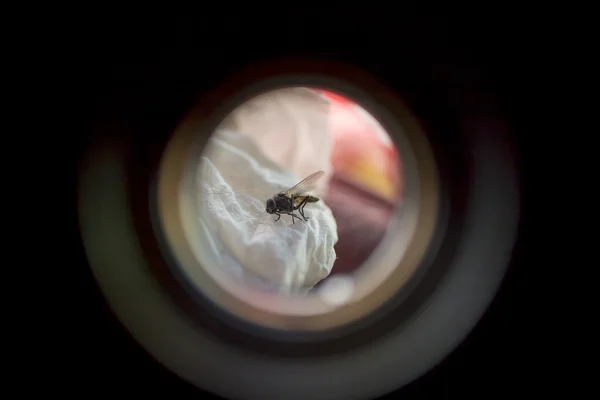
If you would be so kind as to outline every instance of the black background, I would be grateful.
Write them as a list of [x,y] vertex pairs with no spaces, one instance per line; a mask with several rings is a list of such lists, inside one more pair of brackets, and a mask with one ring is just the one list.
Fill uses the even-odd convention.
[[[223,75],[236,70],[248,62],[276,55],[320,55],[358,63],[364,67],[380,71],[393,70],[393,54],[406,45],[431,62],[436,62],[435,56],[428,57],[432,41],[447,52],[459,52],[471,58],[492,82],[495,94],[499,96],[520,149],[521,167],[525,165],[522,153],[525,136],[522,122],[530,89],[526,81],[533,68],[527,63],[534,48],[524,35],[530,22],[511,16],[509,21],[491,12],[487,14],[468,13],[443,17],[411,17],[396,11],[359,7],[352,10],[338,8],[334,11],[321,8],[278,10],[267,9],[257,19],[239,10],[237,15],[195,12],[175,18],[157,14],[153,16],[120,17],[115,12],[74,23],[67,40],[73,61],[67,67],[75,84],[74,118],[81,118],[81,126],[87,126],[94,119],[96,107],[116,88],[130,87],[148,97],[169,95],[181,107],[194,99],[196,92],[214,84],[202,80],[204,69],[220,70]],[[61,357],[64,362],[55,370],[70,381],[63,388],[84,395],[96,394],[165,396],[187,398],[199,396],[201,392],[167,372],[138,346],[108,310],[87,267],[81,244],[77,244],[68,293],[73,300],[65,307],[68,323]],[[433,371],[398,392],[407,398],[468,395],[507,395],[524,386],[524,365],[531,361],[515,315],[517,307],[516,286],[523,273],[523,230],[511,267],[498,295],[485,316],[465,342]],[[171,124],[173,116],[166,111],[164,115],[155,115],[156,123]]]

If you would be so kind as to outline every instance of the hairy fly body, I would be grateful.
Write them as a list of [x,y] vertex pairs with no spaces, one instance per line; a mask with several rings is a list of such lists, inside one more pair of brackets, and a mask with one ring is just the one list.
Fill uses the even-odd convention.
[[[292,222],[295,223],[295,218],[306,221],[309,219],[304,214],[304,207],[309,203],[319,202],[319,198],[307,194],[313,187],[314,183],[324,175],[324,171],[319,171],[310,175],[291,188],[281,192],[266,201],[266,213],[279,216],[276,221],[280,220],[282,214],[286,214],[292,216]],[[294,213],[294,211],[298,211],[300,215]]]

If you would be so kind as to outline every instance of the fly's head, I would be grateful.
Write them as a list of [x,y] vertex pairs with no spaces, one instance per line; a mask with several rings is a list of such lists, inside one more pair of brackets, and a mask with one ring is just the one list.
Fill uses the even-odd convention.
[[272,199],[268,199],[266,202],[266,208],[265,208],[267,213],[271,214],[275,213],[276,209],[276,205],[274,200]]

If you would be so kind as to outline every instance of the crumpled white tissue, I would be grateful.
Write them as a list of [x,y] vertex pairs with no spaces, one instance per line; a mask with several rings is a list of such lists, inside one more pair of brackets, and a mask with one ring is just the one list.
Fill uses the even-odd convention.
[[318,170],[324,171],[325,175],[318,183],[320,188],[325,187],[330,177],[332,170],[331,156],[333,143],[331,128],[331,104],[323,95],[313,89],[298,87],[288,87],[267,92],[249,99],[231,112],[220,124],[221,129],[239,132],[249,135],[260,149],[265,157],[299,176],[304,177]]
[[329,274],[336,258],[334,247],[338,239],[336,220],[323,200],[308,204],[304,211],[309,220],[305,222],[297,220],[294,224],[290,215],[284,215],[276,222],[277,216],[266,214],[265,202],[279,191],[291,187],[304,177],[290,174],[264,155],[249,135],[219,129],[212,137],[202,157],[198,177],[199,193],[198,200],[199,222],[210,237],[209,241],[219,261],[217,268],[226,268],[237,276],[254,283],[262,285],[265,289],[289,294],[304,293]]

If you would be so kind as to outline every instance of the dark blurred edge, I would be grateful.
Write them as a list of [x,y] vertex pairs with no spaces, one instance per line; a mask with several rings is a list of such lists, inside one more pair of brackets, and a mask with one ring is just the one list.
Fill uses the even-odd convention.
[[[88,395],[118,393],[165,395],[187,398],[199,395],[197,390],[163,370],[134,342],[110,313],[101,297],[90,295],[99,291],[87,268],[83,251],[78,244],[77,258],[68,290],[73,299],[86,299],[86,305],[74,300],[66,311],[69,322],[61,349],[63,360],[55,370],[70,382],[63,381],[62,389]],[[165,64],[176,48],[183,49],[194,31],[186,18],[166,23],[147,24],[146,29],[135,30],[124,23],[115,25],[99,24],[79,32],[78,43],[69,42],[76,56],[73,60],[73,77],[77,82],[74,107],[80,113],[73,113],[75,119],[81,118],[82,126],[93,117],[93,105],[98,96],[118,82],[136,86],[161,74],[156,71],[174,68]],[[401,393],[409,398],[445,395],[501,393],[511,393],[523,384],[519,363],[514,359],[525,357],[519,350],[524,340],[516,338],[513,306],[516,302],[515,284],[524,269],[513,265],[489,311],[469,338],[447,359],[431,373],[403,389]],[[457,21],[454,17],[439,28],[447,38],[449,50],[453,45],[470,48],[496,82],[496,93],[500,95],[515,133],[525,135],[519,127],[527,109],[525,102],[532,98],[525,80],[529,71],[524,63],[525,47],[528,43],[521,34],[524,26],[521,21],[512,21],[510,33],[503,29],[508,23],[506,19],[486,20],[475,18]],[[366,14],[374,14],[373,19],[355,26],[355,31],[382,25],[376,11],[363,10],[352,17],[355,21]],[[253,52],[260,58],[260,42],[277,29],[271,25],[270,30],[257,24],[258,34]],[[297,47],[311,46],[291,29],[286,32]],[[524,255],[522,232],[520,243],[515,251],[514,260],[521,260]],[[206,38],[207,45],[217,46],[216,40],[223,39],[214,36]],[[231,50],[224,44],[222,48],[223,64]],[[525,137],[516,135],[520,150],[524,148]],[[241,65],[232,58],[229,67],[232,71]],[[235,30],[236,23],[228,20],[227,27]],[[313,19],[311,25],[314,29],[320,26]],[[344,26],[351,26],[352,22],[345,19]],[[247,30],[242,40],[250,40]],[[208,21],[205,17],[197,26]],[[526,167],[521,156],[521,166]],[[525,175],[523,185],[527,183]]]

